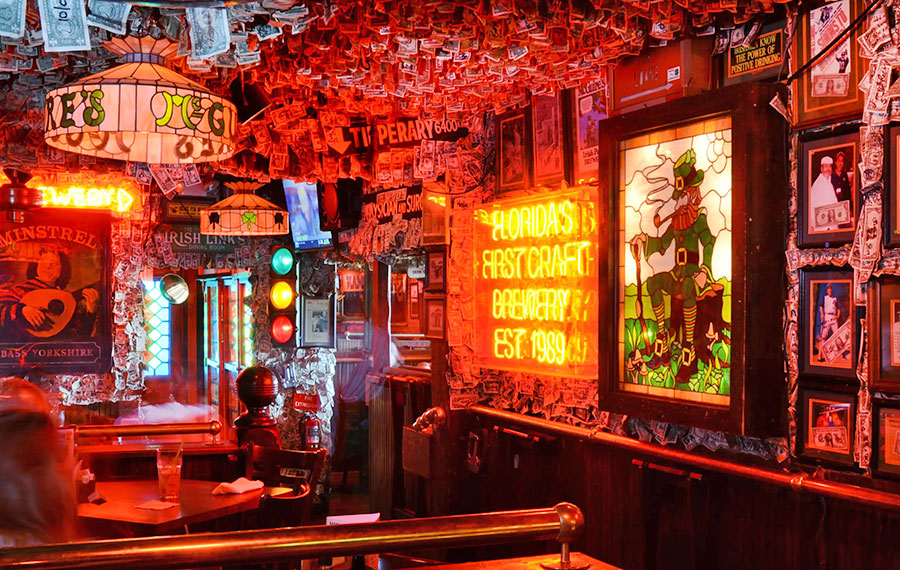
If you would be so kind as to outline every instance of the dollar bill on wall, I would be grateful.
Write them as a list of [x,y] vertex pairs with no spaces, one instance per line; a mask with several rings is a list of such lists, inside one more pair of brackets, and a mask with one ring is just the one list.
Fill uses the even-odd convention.
[[189,25],[192,59],[208,59],[215,55],[226,52],[230,49],[230,31],[227,12],[224,8],[187,8],[186,12]]
[[90,12],[87,16],[87,21],[89,25],[107,30],[113,33],[122,35],[126,33],[127,20],[131,9],[131,4],[107,1],[108,0],[88,0],[88,7]]
[[26,4],[26,0],[0,0],[0,36],[17,38],[23,37],[25,28]]
[[851,210],[851,204],[849,200],[845,200],[840,202],[815,208],[814,225],[815,229],[827,229],[832,226],[849,223],[851,222],[852,215]]
[[[839,0],[811,10],[810,15],[810,48],[814,54],[824,50],[841,31],[848,26],[851,20],[850,13],[850,0]],[[811,73],[814,87],[816,86],[816,79],[822,76],[830,76],[835,79],[841,76],[847,77],[845,83],[849,85],[850,68],[851,64],[850,51],[853,46],[849,37],[818,62],[812,69]],[[830,93],[826,93],[823,86],[821,95],[813,95],[831,97],[846,96],[846,92],[838,93],[834,88]]]
[[89,32],[87,27],[86,10],[84,0],[38,0],[44,46],[45,52],[88,51],[90,48]]

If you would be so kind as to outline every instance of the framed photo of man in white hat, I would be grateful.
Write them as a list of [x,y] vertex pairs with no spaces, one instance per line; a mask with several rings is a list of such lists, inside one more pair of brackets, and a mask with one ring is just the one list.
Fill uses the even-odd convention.
[[860,205],[859,188],[855,167],[859,159],[859,132],[854,132],[827,138],[801,141],[800,168],[798,185],[799,227],[798,237],[800,246],[817,247],[846,243],[853,239]]

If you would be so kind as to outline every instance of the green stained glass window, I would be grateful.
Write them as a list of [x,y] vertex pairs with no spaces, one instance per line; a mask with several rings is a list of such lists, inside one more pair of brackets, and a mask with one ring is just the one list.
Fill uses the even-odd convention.
[[243,316],[243,312],[239,302],[239,293],[238,295],[239,283],[236,281],[231,281],[228,286],[227,292],[228,312],[229,320],[227,328],[227,336],[228,340],[227,349],[227,357],[226,362],[240,367],[239,357],[240,351],[240,342],[239,333]]
[[159,280],[143,280],[144,290],[144,323],[146,335],[146,343],[144,354],[147,376],[169,376],[171,363],[171,332],[170,328],[171,314],[170,303],[162,295],[159,285]]
[[254,322],[253,315],[250,304],[251,300],[251,284],[247,281],[242,279],[243,289],[243,304],[242,335],[243,339],[242,346],[242,355],[241,360],[242,367],[246,367],[252,365],[253,361],[254,345]]

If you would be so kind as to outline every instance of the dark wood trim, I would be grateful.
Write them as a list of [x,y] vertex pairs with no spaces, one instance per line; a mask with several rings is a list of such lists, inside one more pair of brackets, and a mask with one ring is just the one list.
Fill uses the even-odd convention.
[[372,332],[373,368],[377,373],[390,364],[390,338],[389,329],[390,309],[388,305],[388,299],[391,292],[390,267],[379,261],[375,261],[372,279],[372,312]]
[[600,323],[618,323],[618,297],[616,267],[618,230],[618,141],[637,135],[717,116],[730,115],[732,120],[733,183],[732,188],[732,344],[730,405],[726,408],[622,392],[618,388],[619,369],[617,339],[618,327],[601,327],[600,344],[601,367],[599,408],[640,417],[748,435],[765,436],[784,434],[786,418],[782,344],[782,316],[784,299],[783,264],[787,207],[787,176],[785,161],[786,123],[768,104],[779,88],[771,85],[751,83],[733,86],[713,93],[681,100],[613,119],[602,125],[600,151],[600,185],[610,189],[608,199],[600,204],[609,209],[599,214],[610,220],[609,231],[599,239],[601,252],[600,275],[607,276],[600,283],[600,296],[609,300],[599,313]]
[[[619,435],[551,421],[479,405],[468,407],[467,412],[483,420],[482,425],[487,425],[491,421],[561,437],[578,439],[623,451],[629,459],[634,456],[657,458],[668,465],[727,475],[737,479],[743,479],[789,489],[795,492],[829,498],[886,510],[900,512],[900,497],[892,486],[883,489],[866,487],[871,480],[857,477],[859,485],[810,475],[803,472],[792,472],[751,465],[653,443],[649,443]],[[841,392],[844,396],[855,397],[851,392]]]
[[882,409],[887,408],[900,411],[900,402],[893,400],[889,400],[882,398],[874,398],[872,403],[871,422],[872,420],[871,439],[871,448],[870,464],[873,474],[879,477],[883,477],[893,479],[900,479],[900,467],[892,466],[893,470],[888,470],[880,465],[883,456],[882,447],[892,444],[886,442],[882,442],[880,433],[881,427],[881,419],[880,414]]
[[[891,314],[890,307],[885,307],[882,302],[882,295],[886,286],[900,290],[900,278],[888,275],[883,275],[869,282],[868,289],[868,303],[866,313],[866,317],[869,372],[869,386],[871,391],[900,392],[900,367],[883,366],[882,361],[883,342],[887,333],[889,353],[891,344]],[[883,371],[885,367],[894,368],[894,377],[886,377]],[[900,294],[893,298],[900,300]]]
[[440,451],[432,454],[432,477],[429,482],[430,500],[430,516],[451,514],[454,502],[452,494],[455,486],[453,482],[458,479],[458,467],[462,461],[458,453],[458,442],[464,438],[461,430],[459,414],[449,414],[450,402],[449,385],[447,381],[447,364],[448,346],[446,340],[431,340],[432,355],[431,404],[444,409],[447,414],[445,425],[434,428],[432,438],[432,449]]
[[572,185],[575,175],[574,171],[575,165],[575,138],[577,135],[577,122],[576,105],[574,102],[574,89],[570,89],[560,92],[562,130],[563,136],[563,147],[564,179],[568,184]]
[[897,215],[897,211],[900,206],[900,169],[900,144],[894,143],[900,136],[900,125],[890,125],[884,132],[884,156],[883,179],[884,183],[883,194],[883,237],[885,246],[900,246],[900,216]]

